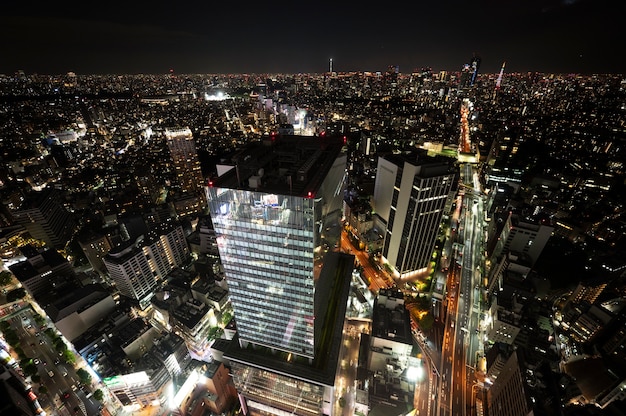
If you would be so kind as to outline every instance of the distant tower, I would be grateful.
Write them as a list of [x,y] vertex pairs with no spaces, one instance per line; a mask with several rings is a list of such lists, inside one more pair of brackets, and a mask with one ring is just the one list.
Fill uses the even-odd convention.
[[475,54],[474,54],[470,63],[471,68],[472,72],[470,82],[470,86],[473,86],[476,80],[481,61],[481,58]]
[[503,62],[503,64],[501,68],[501,70],[497,79],[495,89],[496,87],[496,90],[500,89],[502,80],[503,74],[505,67],[506,62]]
[[503,74],[505,67],[506,62],[503,62],[503,66],[502,64],[501,70],[497,79],[493,95],[493,101],[495,102],[498,90],[500,89],[502,80]]
[[466,63],[467,64],[464,64],[461,70],[459,86],[460,89],[468,88],[470,85],[472,74],[470,65]]
[[329,65],[329,71],[332,75],[333,69],[333,60],[334,59],[330,58]]

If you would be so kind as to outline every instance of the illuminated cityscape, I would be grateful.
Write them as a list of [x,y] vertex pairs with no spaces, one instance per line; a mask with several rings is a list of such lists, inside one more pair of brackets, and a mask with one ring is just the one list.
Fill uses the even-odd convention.
[[21,72],[0,76],[1,209],[0,379],[1,415],[390,415],[622,415],[626,406],[626,289],[625,202],[626,76],[537,73],[484,72],[485,59],[474,54],[470,63],[451,72],[421,68],[405,74],[395,63],[385,71],[341,72],[332,57],[323,73],[110,75],[40,75]]

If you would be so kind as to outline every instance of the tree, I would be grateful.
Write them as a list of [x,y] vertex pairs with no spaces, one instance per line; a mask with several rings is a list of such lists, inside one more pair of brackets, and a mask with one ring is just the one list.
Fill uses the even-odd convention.
[[45,318],[38,314],[36,314],[35,313],[34,318],[35,321],[38,325],[43,326],[46,322]]
[[434,322],[434,318],[430,312],[429,312],[420,319],[419,324],[420,328],[424,331],[429,331],[432,327]]
[[232,314],[229,312],[225,312],[222,316],[222,325],[226,326],[230,321],[232,318]]
[[208,339],[215,339],[220,338],[223,331],[220,327],[211,327],[208,332]]
[[420,296],[415,300],[417,300],[418,308],[421,310],[426,311],[430,310],[431,304],[431,300],[426,296]]
[[18,356],[20,359],[24,359],[28,358],[25,353],[21,347],[16,347],[15,346],[14,351]]
[[[20,366],[26,376],[31,376],[31,377],[35,376],[38,372],[38,370],[34,363],[33,363],[31,359],[27,359],[25,364]],[[24,361],[22,359],[21,363]]]
[[81,383],[84,384],[90,384],[92,379],[90,374],[85,370],[82,368],[81,368],[77,370],[76,373],[79,378]]
[[1,272],[0,273],[0,286],[4,286],[10,284],[12,281],[12,273],[11,273],[7,271],[3,271]]
[[56,337],[53,341],[54,345],[54,347],[58,352],[62,353],[68,348],[60,337]]
[[74,354],[70,350],[66,349],[63,352],[63,357],[66,362],[70,364],[74,364],[76,362],[76,358]]
[[39,389],[39,394],[42,395],[46,394],[48,393],[48,389],[44,386],[40,386]]
[[102,390],[100,389],[98,389],[94,391],[93,396],[97,401],[102,402],[104,397],[104,394]]
[[343,396],[339,398],[338,403],[341,408],[343,408],[344,407],[346,403],[346,400]]
[[9,291],[6,296],[7,300],[7,302],[13,302],[20,299],[24,298],[27,294],[25,289],[23,288],[20,288]]
[[20,341],[19,337],[15,331],[11,328],[10,328],[5,331],[4,332],[4,337],[7,343],[13,347],[17,347],[18,346]]

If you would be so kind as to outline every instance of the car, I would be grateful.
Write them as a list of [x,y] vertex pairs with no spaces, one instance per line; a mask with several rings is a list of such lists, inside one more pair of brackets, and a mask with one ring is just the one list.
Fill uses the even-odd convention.
[[57,365],[61,362],[60,361],[59,359],[55,359],[54,362],[55,365]]
[[54,372],[52,371],[48,371],[49,378],[50,376],[51,378],[54,377]]
[[64,392],[62,396],[64,400],[65,399],[69,399],[70,395],[70,393],[68,392]]
[[43,345],[45,342],[42,338],[39,342],[40,345]]
[[34,364],[37,365],[41,363],[41,362],[38,358],[34,358],[36,359],[33,359]]

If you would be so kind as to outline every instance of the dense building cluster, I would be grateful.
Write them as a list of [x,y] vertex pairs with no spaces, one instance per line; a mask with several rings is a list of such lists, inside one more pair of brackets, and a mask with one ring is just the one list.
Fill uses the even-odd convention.
[[[304,415],[441,413],[458,414],[457,398],[479,415],[580,414],[619,413],[626,399],[625,203],[626,79],[619,75],[479,74],[480,59],[460,73],[420,71],[404,75],[393,69],[379,73],[155,75],[0,75],[0,257],[7,275],[1,300],[6,370],[0,376],[4,391],[24,390],[40,396],[29,415],[52,411],[75,397],[47,394],[43,382],[25,369],[35,353],[7,334],[24,328],[23,338],[46,331],[62,340],[57,349],[74,353],[80,366],[94,375],[84,388],[103,392],[102,404],[113,414],[143,410],[161,414],[300,414]],[[76,389],[77,407],[89,415],[87,397]],[[23,317],[37,322],[27,329]]]

